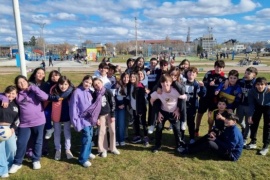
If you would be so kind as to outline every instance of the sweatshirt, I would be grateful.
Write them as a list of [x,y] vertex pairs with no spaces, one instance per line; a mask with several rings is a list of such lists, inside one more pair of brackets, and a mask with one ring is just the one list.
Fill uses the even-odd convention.
[[43,124],[45,124],[45,115],[43,110],[42,101],[44,101],[48,99],[48,95],[37,86],[33,85],[30,85],[28,89],[29,90],[23,90],[19,91],[17,96],[16,101],[19,107],[20,115],[20,123],[19,127],[32,127],[39,126]]

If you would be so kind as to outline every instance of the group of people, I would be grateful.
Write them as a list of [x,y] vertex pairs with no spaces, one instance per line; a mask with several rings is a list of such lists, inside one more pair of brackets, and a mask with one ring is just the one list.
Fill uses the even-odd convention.
[[[263,138],[263,147],[259,153],[263,155],[267,155],[270,138],[270,95],[267,80],[263,77],[256,78],[258,71],[253,67],[247,67],[243,78],[239,78],[238,70],[229,70],[228,79],[224,72],[225,64],[223,60],[214,61],[214,70],[207,71],[202,81],[196,80],[198,69],[190,64],[186,58],[177,66],[174,61],[159,60],[151,57],[149,67],[144,66],[145,61],[143,57],[135,59],[127,59],[127,68],[123,71],[108,62],[102,62],[92,76],[88,75],[84,76],[79,85],[75,87],[69,79],[56,70],[50,72],[47,81],[45,81],[45,69],[36,67],[29,79],[21,75],[16,76],[13,85],[8,86],[2,95],[0,93],[0,126],[7,126],[11,128],[13,133],[8,140],[0,142],[0,177],[8,177],[10,173],[16,173],[22,166],[23,159],[26,154],[32,157],[33,169],[41,169],[40,158],[48,153],[48,141],[53,135],[55,150],[55,160],[61,160],[62,156],[61,133],[63,129],[65,139],[64,148],[67,159],[73,158],[71,142],[71,127],[81,134],[81,147],[78,161],[84,167],[92,166],[90,160],[96,157],[92,152],[94,128],[98,126],[98,153],[100,157],[106,158],[108,152],[117,155],[121,154],[116,146],[125,146],[128,133],[128,125],[133,123],[133,130],[132,143],[142,143],[146,147],[151,143],[150,136],[155,130],[155,141],[151,152],[156,153],[162,149],[162,133],[167,119],[174,134],[176,152],[182,155],[190,154],[211,148],[224,158],[233,161],[239,160],[244,145],[248,150],[257,148],[256,144],[258,127],[262,114],[264,119]],[[198,140],[200,124],[203,116],[206,111],[208,116],[209,132]],[[189,142],[185,136],[186,126],[188,127]],[[242,132],[236,127],[237,122],[241,127]],[[250,133],[251,142],[246,144]],[[120,76],[116,77],[117,70]]]

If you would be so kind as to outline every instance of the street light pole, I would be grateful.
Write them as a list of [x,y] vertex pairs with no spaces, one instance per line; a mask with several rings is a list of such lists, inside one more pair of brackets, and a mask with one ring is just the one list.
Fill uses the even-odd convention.
[[135,48],[136,54],[135,56],[137,57],[137,19],[135,16],[135,40],[136,44]]
[[44,61],[46,61],[46,57],[45,46],[45,40],[43,32],[44,26],[45,28],[46,23],[41,23],[40,25],[41,31],[41,35],[43,36],[41,36],[43,39],[43,49]]

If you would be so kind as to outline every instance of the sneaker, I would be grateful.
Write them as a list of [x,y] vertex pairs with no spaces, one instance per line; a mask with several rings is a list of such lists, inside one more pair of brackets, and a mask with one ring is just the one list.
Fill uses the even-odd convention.
[[125,144],[126,146],[125,141],[121,141],[123,142],[120,142],[120,146],[125,146]]
[[141,137],[140,136],[136,136],[132,139],[132,143],[140,143],[141,141]]
[[150,127],[149,125],[148,134],[153,134],[155,127],[156,126],[152,125]]
[[190,144],[191,144],[195,143],[195,139],[190,139],[189,145]]
[[41,166],[40,161],[36,161],[34,162],[33,163],[33,169],[36,170],[41,169]]
[[161,150],[161,147],[158,147],[154,146],[152,150],[153,153],[156,153]]
[[186,129],[186,122],[182,122],[181,125],[181,130],[185,131]]
[[268,153],[269,149],[267,148],[263,148],[259,153],[259,154],[264,156]]
[[8,178],[10,176],[8,175],[10,174],[6,173],[2,175],[1,178]]
[[250,143],[246,145],[246,149],[250,150],[251,149],[256,149],[257,147],[258,146],[254,143]]
[[247,144],[247,139],[244,139],[243,145],[246,146]]
[[120,155],[120,152],[116,149],[110,152],[114,154],[116,155]]
[[72,159],[73,157],[73,155],[70,150],[66,150],[66,153],[67,159]]
[[60,160],[61,158],[61,151],[60,150],[56,150],[55,156],[55,160]]
[[129,120],[129,125],[132,125],[134,121],[133,117],[132,119],[131,117]]
[[19,165],[13,164],[10,169],[9,172],[11,174],[16,173],[22,166],[23,165]]
[[116,142],[116,146],[119,146],[119,142]]
[[148,147],[149,145],[149,138],[147,136],[143,138],[145,139],[143,140],[144,142],[144,146]]
[[187,149],[181,146],[177,148],[177,152],[182,153]]
[[96,156],[94,154],[90,153],[89,158],[91,160],[95,159]]
[[50,139],[54,131],[54,128],[53,128],[46,130],[45,139]]
[[104,152],[100,152],[99,156],[105,158],[107,157],[107,151],[102,151]]
[[87,167],[86,168],[91,166],[92,165],[90,161],[86,161],[83,165],[83,167]]

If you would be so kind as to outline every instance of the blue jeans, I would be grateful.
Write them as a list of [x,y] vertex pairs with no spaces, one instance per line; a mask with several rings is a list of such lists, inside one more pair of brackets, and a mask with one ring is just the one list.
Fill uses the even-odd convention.
[[125,109],[118,109],[115,111],[116,123],[116,141],[120,143],[120,142],[124,142],[125,140]]
[[12,164],[15,156],[16,150],[16,137],[14,133],[8,140],[1,142],[0,143],[0,176],[2,176],[4,174],[8,173],[8,171]]
[[17,142],[17,151],[14,159],[14,163],[12,164],[21,165],[26,152],[27,144],[31,135],[32,135],[33,139],[33,151],[32,162],[40,161],[40,160],[42,153],[43,135],[44,128],[45,124],[33,127],[19,127],[17,137],[18,137]]
[[82,131],[81,142],[82,144],[79,157],[79,163],[82,164],[83,164],[87,161],[88,161],[90,153],[91,153],[92,145],[93,129],[93,127],[92,126],[88,126],[83,129],[82,129],[81,133]]

